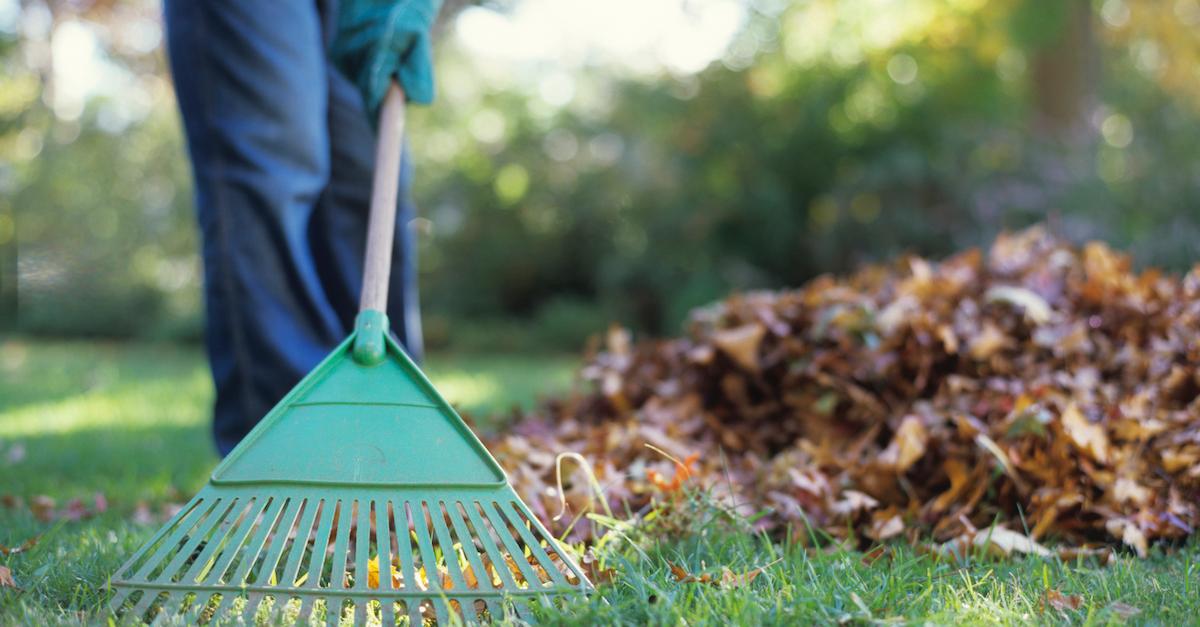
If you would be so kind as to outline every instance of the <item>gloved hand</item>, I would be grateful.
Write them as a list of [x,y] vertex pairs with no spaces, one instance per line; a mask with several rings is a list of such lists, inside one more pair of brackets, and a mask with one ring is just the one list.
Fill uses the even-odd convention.
[[378,111],[391,80],[398,79],[410,103],[430,104],[434,96],[433,67],[430,30],[443,0],[343,0],[340,4],[337,30],[331,49],[331,56],[336,65],[359,87],[373,124],[378,116]]

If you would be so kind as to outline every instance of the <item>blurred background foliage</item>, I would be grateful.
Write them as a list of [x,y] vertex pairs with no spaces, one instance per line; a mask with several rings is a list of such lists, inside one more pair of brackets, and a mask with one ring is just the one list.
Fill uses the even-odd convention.
[[[931,255],[986,242],[999,230],[1043,220],[1073,239],[1103,238],[1130,249],[1139,263],[1179,270],[1195,264],[1200,248],[1200,0],[612,0],[514,0],[496,3],[449,2],[438,31],[438,102],[412,114],[412,149],[417,161],[423,302],[430,345],[476,349],[577,348],[584,337],[615,319],[647,333],[675,333],[688,310],[736,290],[783,287],[909,250]],[[156,1],[0,0],[0,290],[19,288],[14,325],[22,333],[196,339],[200,328],[200,278],[186,161],[163,55]]]

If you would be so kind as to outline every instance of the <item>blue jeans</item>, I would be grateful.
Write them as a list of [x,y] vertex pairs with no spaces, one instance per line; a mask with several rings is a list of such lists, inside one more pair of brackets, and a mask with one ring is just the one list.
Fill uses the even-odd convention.
[[[356,87],[330,64],[325,51],[337,17],[333,0],[165,0],[165,18],[170,63],[193,166],[196,209],[203,242],[207,350],[216,390],[213,431],[219,452],[226,455],[273,406],[352,329],[360,290],[375,139]],[[414,357],[420,358],[421,338],[416,293],[415,247],[410,223],[415,211],[408,197],[413,166],[404,158],[388,312],[396,336]]]

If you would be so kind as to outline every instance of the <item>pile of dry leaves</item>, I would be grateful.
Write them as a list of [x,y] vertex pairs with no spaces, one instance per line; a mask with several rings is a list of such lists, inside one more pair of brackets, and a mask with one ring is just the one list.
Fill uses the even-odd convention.
[[[1044,539],[1073,547],[1123,543],[1144,556],[1149,543],[1185,538],[1200,524],[1200,265],[1180,279],[1151,270],[1135,274],[1127,257],[1095,242],[1078,249],[1037,228],[999,237],[986,254],[973,249],[937,263],[912,256],[841,279],[823,275],[797,290],[739,295],[695,313],[686,338],[632,343],[627,333],[615,329],[581,372],[590,390],[547,402],[488,443],[521,494],[544,521],[560,511],[555,454],[576,451],[589,461],[613,510],[637,512],[689,481],[751,511],[770,511],[756,523],[777,530],[789,524],[808,524],[863,543],[897,537],[958,543],[996,529],[1040,552]],[[563,489],[570,513],[595,509],[594,492],[584,474],[567,461]],[[599,531],[585,522],[570,531],[577,540]]]

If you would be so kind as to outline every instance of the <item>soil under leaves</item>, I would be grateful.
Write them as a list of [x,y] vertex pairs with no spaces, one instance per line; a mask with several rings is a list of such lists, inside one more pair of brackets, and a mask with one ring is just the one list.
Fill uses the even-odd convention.
[[[754,524],[774,531],[803,524],[862,545],[898,537],[947,551],[972,545],[1039,554],[1048,540],[1070,550],[1124,544],[1143,556],[1152,542],[1173,542],[1194,534],[1200,515],[1200,264],[1184,277],[1132,271],[1130,258],[1095,242],[1078,249],[1037,227],[998,238],[987,252],[970,250],[939,262],[910,256],[845,277],[822,276],[795,290],[741,294],[694,313],[686,337],[633,343],[624,330],[613,329],[580,373],[589,390],[545,402],[487,443],[540,519],[549,520],[561,509],[554,452],[577,452],[589,462],[613,511],[643,513],[690,481],[745,512],[766,512]],[[556,523],[563,532],[579,512],[602,511],[586,474],[568,459],[562,474],[568,514]],[[570,538],[584,539],[603,531],[585,519],[570,527]]]

